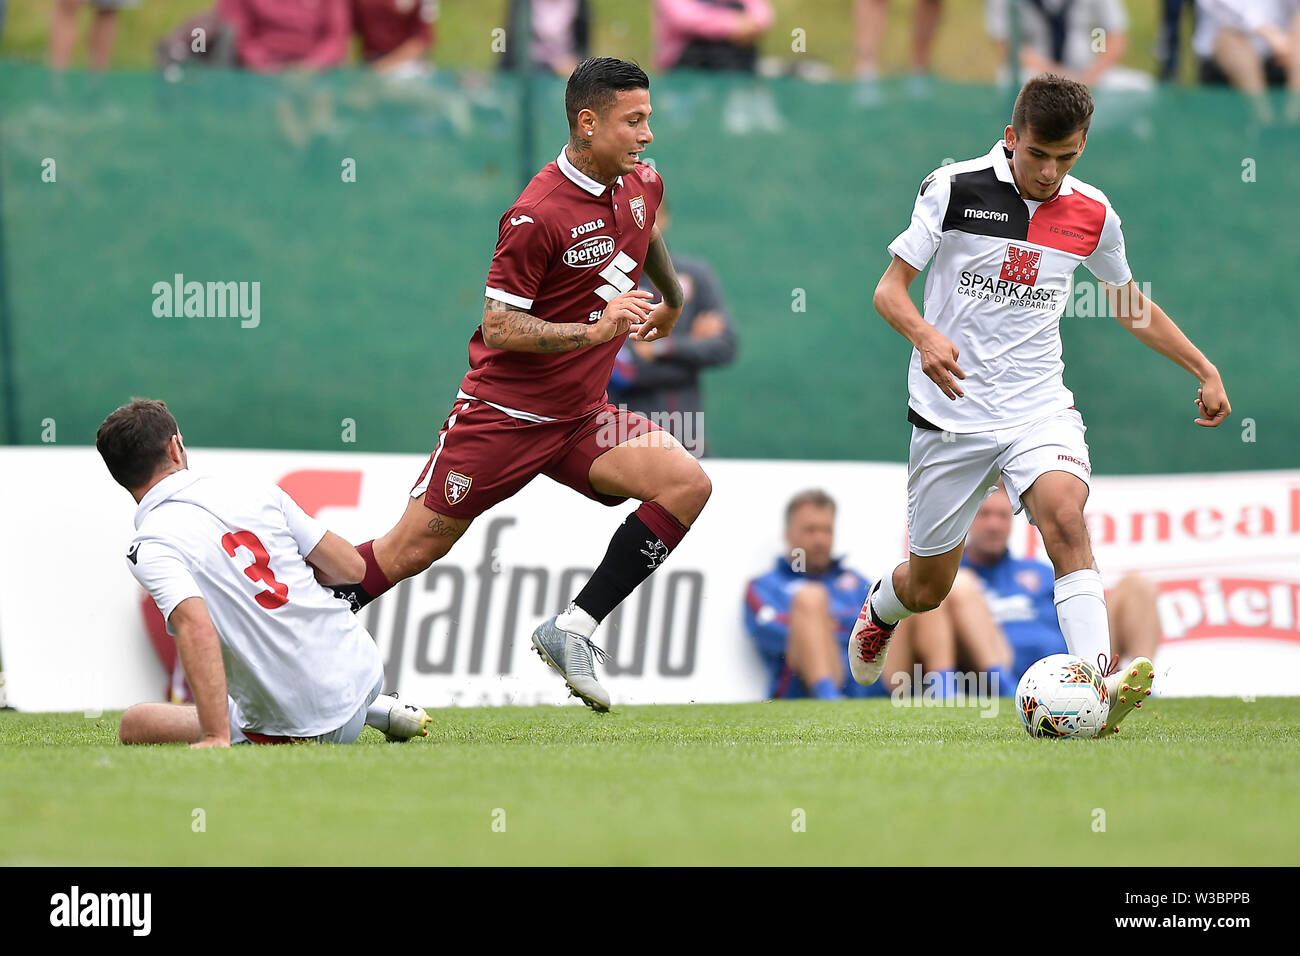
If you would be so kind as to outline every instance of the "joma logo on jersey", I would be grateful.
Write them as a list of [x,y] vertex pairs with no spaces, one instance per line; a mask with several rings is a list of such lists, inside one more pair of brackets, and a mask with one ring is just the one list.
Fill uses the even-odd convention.
[[989,210],[964,208],[964,218],[971,219],[977,219],[994,220],[1002,222],[1009,222],[1009,217],[1008,213]]
[[571,238],[576,238],[581,235],[594,231],[595,229],[602,228],[606,225],[602,217],[594,221],[588,222],[580,226],[572,227],[571,232]]
[[604,235],[590,237],[575,244],[564,252],[563,257],[565,264],[573,268],[591,268],[600,264],[611,256],[615,250],[615,242],[613,238]]
[[445,485],[445,497],[449,504],[457,504],[468,492],[472,483],[471,477],[453,471],[448,473]]
[[1041,251],[1022,248],[1013,244],[1008,245],[1001,269],[1000,278],[1006,280],[1030,286],[1036,285],[1040,261],[1042,255]]

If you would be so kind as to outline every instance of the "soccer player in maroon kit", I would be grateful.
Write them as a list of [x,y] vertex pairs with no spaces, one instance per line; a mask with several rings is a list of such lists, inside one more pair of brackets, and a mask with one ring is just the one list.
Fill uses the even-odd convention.
[[[544,166],[500,220],[498,242],[487,279],[482,320],[469,341],[469,368],[401,520],[388,534],[357,547],[367,566],[361,586],[342,590],[357,609],[447,553],[476,517],[542,474],[611,507],[634,497],[643,502],[616,531],[598,568],[565,611],[537,627],[533,646],[588,706],[606,712],[610,698],[595,678],[592,654],[604,655],[590,640],[598,624],[669,556],[704,507],[712,485],[696,460],[672,436],[641,416],[608,404],[606,390],[616,354],[627,336],[650,342],[669,335],[681,312],[684,295],[654,218],[665,191],[661,177],[638,157],[652,141],[648,77],[637,65],[604,57],[583,60],[568,79],[565,97],[571,139],[555,161]],[[643,269],[664,298],[657,306],[636,286]]]

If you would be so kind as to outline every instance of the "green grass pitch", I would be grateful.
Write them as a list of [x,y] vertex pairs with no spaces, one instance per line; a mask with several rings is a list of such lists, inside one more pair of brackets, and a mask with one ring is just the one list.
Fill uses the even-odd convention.
[[298,745],[195,752],[179,746],[125,748],[116,742],[117,716],[0,714],[0,864],[146,865],[317,864],[420,865],[453,864],[851,864],[1114,865],[1123,857],[1135,864],[1294,864],[1300,833],[1300,699],[1154,699],[1127,720],[1121,737],[1102,741],[1050,741],[1027,738],[1007,700],[991,720],[972,708],[896,707],[887,701],[626,707],[602,718],[578,707],[437,710],[429,739],[391,746],[369,728],[355,747]]

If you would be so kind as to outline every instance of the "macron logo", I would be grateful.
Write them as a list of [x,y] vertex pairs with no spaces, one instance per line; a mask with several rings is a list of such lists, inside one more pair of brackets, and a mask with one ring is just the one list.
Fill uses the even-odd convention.
[[533,218],[527,215],[523,215],[516,217],[512,217],[510,220],[511,225],[517,226],[524,223],[532,223],[536,221]]
[[80,893],[78,886],[73,885],[69,893],[56,893],[51,898],[50,925],[57,927],[130,927],[134,936],[149,936],[151,929],[151,893]]
[[1009,221],[1009,215],[1004,212],[997,212],[988,210],[964,208],[964,218],[971,219],[977,219],[994,220],[1004,222]]

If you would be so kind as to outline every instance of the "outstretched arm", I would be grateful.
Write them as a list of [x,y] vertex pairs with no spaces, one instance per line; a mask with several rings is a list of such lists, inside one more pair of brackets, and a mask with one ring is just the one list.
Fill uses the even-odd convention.
[[1197,378],[1200,384],[1196,401],[1202,414],[1194,422],[1204,427],[1218,426],[1232,412],[1218,369],[1197,349],[1158,304],[1144,296],[1136,282],[1131,279],[1126,286],[1102,285],[1116,319],[1146,346],[1162,354]]

